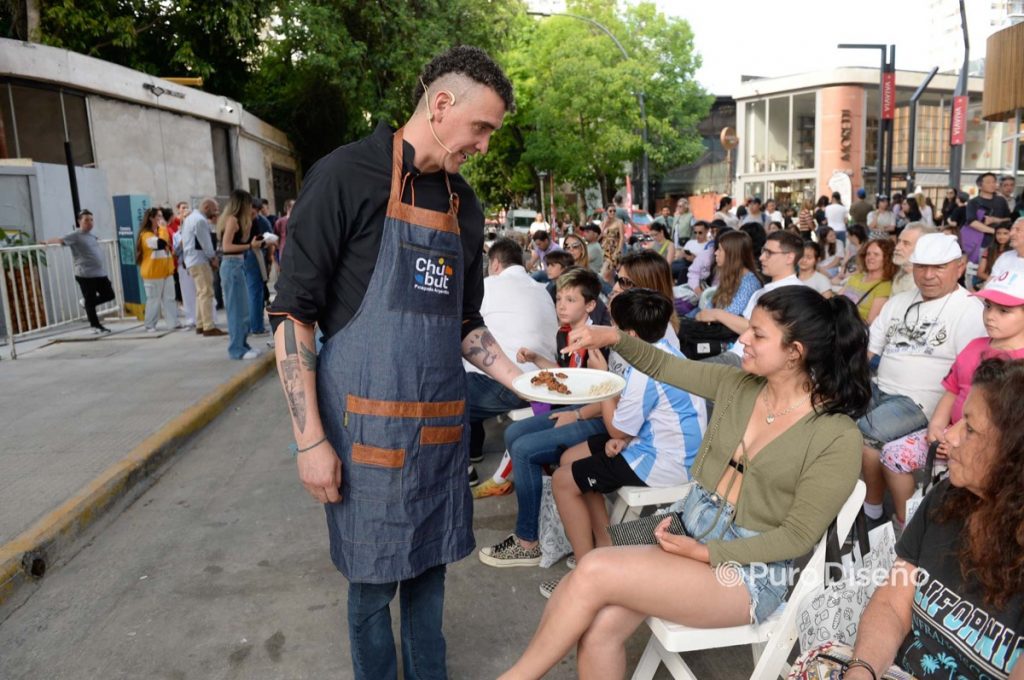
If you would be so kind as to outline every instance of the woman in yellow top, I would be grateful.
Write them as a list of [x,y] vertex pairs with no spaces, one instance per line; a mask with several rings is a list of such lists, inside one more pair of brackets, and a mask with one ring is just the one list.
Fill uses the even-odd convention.
[[136,246],[136,259],[143,282],[146,299],[144,321],[146,332],[155,332],[162,308],[165,322],[169,329],[181,327],[177,319],[177,307],[174,297],[174,284],[173,280],[174,264],[171,248],[171,240],[160,208],[150,208],[144,213]]
[[858,271],[848,278],[841,294],[856,304],[861,318],[869,325],[873,322],[892,293],[892,280],[897,270],[893,260],[894,244],[890,238],[870,240],[858,253]]

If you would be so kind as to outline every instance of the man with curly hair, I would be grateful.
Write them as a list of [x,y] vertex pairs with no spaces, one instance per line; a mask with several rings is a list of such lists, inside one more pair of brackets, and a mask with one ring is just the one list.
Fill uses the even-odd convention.
[[[311,167],[288,222],[288,247],[283,257],[272,316],[279,372],[291,413],[300,481],[326,511],[333,562],[349,581],[348,626],[355,679],[388,680],[397,677],[397,658],[389,610],[390,602],[399,591],[404,677],[447,678],[442,620],[446,566],[474,550],[463,357],[507,388],[521,371],[503,352],[480,318],[484,214],[471,188],[458,173],[469,156],[486,152],[491,136],[514,106],[512,85],[492,58],[477,48],[460,45],[431,60],[416,82],[414,114],[397,132],[382,122],[369,137],[335,150]],[[314,352],[314,324],[326,339],[319,356]]]

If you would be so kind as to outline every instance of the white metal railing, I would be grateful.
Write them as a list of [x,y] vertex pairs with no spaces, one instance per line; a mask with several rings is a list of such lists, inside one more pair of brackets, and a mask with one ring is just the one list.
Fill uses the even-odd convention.
[[[86,311],[79,301],[82,295],[74,275],[73,257],[70,249],[59,245],[31,245],[0,248],[0,306],[3,324],[0,335],[10,347],[10,358],[16,359],[16,341],[41,335],[87,319]],[[116,241],[103,239],[100,244],[104,254],[108,274],[115,293],[115,299],[97,307],[97,315],[124,318],[124,300]]]

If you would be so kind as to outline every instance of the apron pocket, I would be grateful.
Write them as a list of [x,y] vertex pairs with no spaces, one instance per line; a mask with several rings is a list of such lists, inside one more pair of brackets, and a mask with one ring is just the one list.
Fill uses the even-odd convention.
[[464,428],[463,424],[454,426],[443,426],[439,427],[425,426],[421,429],[420,438],[420,445],[423,446],[445,444],[456,444],[461,442]]
[[404,465],[405,449],[389,449],[371,446],[364,444],[354,443],[352,447],[352,462],[372,466],[386,468],[401,469]]
[[456,280],[458,274],[458,253],[414,244],[402,240],[400,245],[397,265],[389,294],[389,308],[420,314],[431,314],[447,316],[461,315],[461,306],[457,289],[462,283]]

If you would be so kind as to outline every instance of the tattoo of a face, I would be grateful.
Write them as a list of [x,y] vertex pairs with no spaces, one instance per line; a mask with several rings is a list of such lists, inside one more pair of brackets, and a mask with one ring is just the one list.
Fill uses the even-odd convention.
[[293,418],[300,433],[304,432],[307,413],[306,397],[301,374],[293,321],[287,318],[284,322],[285,357],[280,363],[283,386]]

